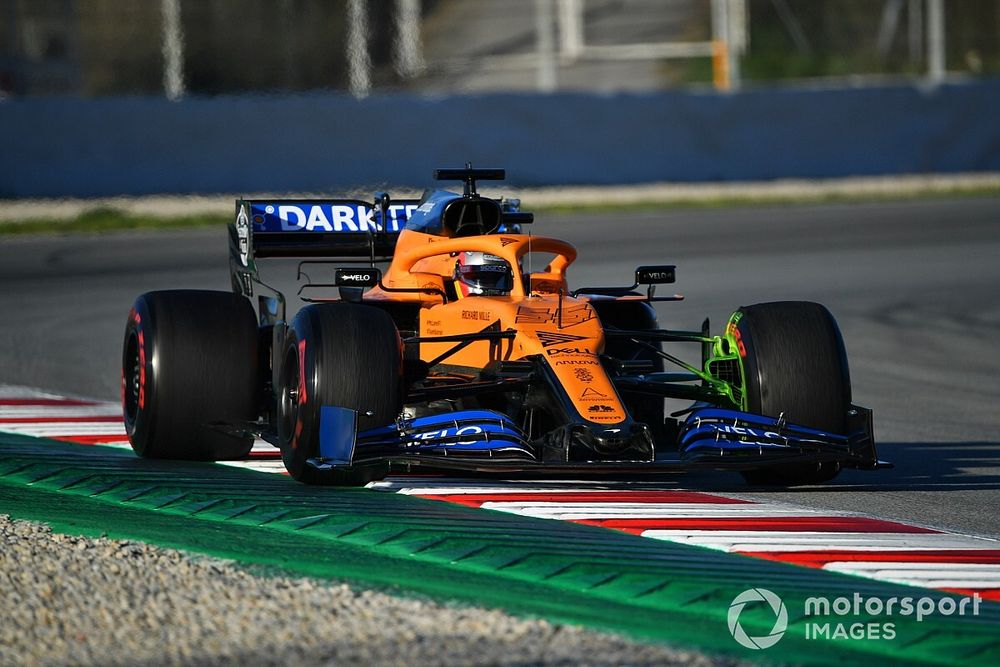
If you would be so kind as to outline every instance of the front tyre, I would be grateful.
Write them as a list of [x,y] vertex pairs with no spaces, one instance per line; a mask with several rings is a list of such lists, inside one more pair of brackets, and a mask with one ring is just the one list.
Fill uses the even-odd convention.
[[[784,416],[788,422],[838,434],[847,433],[846,421],[851,399],[851,387],[846,353],[840,331],[832,314],[822,305],[809,302],[773,302],[741,307],[731,320],[740,348],[744,373],[745,407],[748,411],[772,417]],[[789,486],[821,483],[834,478],[840,472],[840,464],[835,462],[783,464],[742,472],[744,478],[752,484]]]
[[401,412],[403,400],[401,341],[395,324],[387,312],[368,306],[344,303],[306,305],[294,318],[282,349],[277,391],[278,413],[277,418],[278,434],[284,465],[294,479],[309,484],[344,485],[361,485],[384,476],[388,470],[380,466],[354,466],[348,469],[318,470],[307,462],[319,455],[320,407],[324,405],[348,408],[358,411],[358,431],[392,424]]
[[257,327],[254,312],[247,300],[233,293],[197,290],[172,290],[145,293],[137,298],[127,320],[123,346],[122,369],[122,399],[125,428],[134,451],[142,457],[157,459],[221,460],[243,458],[253,445],[253,437],[244,433],[245,424],[257,418]]

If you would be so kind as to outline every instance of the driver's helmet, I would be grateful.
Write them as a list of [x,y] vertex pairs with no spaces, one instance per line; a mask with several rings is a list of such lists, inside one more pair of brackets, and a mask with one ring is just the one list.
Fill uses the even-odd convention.
[[454,274],[456,289],[461,297],[472,295],[496,296],[509,294],[512,288],[513,280],[512,270],[508,262],[502,258],[488,253],[468,251],[460,253],[455,268]]

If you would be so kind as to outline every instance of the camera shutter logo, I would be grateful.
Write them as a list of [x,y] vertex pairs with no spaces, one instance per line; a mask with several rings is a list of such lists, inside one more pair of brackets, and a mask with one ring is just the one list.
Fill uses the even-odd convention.
[[[785,633],[788,622],[788,617],[786,607],[780,597],[767,589],[759,588],[745,590],[731,602],[727,617],[729,630],[734,639],[741,645],[747,648],[756,650],[769,648],[777,643]],[[750,637],[739,622],[741,613],[746,605],[754,602],[765,602],[775,614],[775,623],[768,634],[760,637]]]

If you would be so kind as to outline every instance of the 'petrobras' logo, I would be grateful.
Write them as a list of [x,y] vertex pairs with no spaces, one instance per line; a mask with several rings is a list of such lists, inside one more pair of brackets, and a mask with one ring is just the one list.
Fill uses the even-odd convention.
[[275,202],[274,204],[254,205],[254,220],[257,231],[272,232],[306,231],[313,232],[355,232],[378,231],[397,232],[401,230],[415,206],[409,205],[393,205],[389,207],[387,218],[388,225],[384,229],[380,218],[370,206],[353,202],[295,203],[296,204]]

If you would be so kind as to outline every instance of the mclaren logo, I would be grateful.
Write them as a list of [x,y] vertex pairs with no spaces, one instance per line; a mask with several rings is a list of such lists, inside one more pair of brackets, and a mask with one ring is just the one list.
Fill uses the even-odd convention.
[[563,344],[584,339],[586,337],[551,332],[535,331],[537,337],[545,348],[558,344]]

